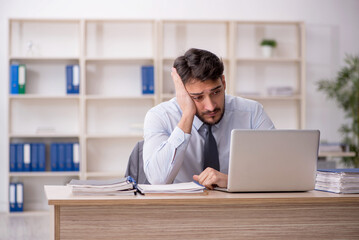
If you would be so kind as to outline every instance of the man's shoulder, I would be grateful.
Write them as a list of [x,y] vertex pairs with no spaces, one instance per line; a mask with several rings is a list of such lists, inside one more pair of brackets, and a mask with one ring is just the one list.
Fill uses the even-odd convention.
[[248,99],[241,97],[229,95],[226,95],[226,110],[233,111],[242,111],[251,112],[255,111],[259,108],[262,108],[262,105],[256,101],[249,99]]

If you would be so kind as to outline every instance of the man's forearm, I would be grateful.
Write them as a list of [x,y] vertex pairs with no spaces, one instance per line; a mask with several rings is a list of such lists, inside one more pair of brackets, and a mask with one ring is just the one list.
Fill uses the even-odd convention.
[[183,155],[185,152],[189,141],[190,135],[185,133],[178,126],[172,133],[169,138],[163,135],[157,134],[154,135],[150,134],[145,134],[145,142],[143,152],[144,168],[147,178],[151,184],[161,184],[172,183],[178,172],[182,164],[183,160]]
[[182,116],[180,121],[177,126],[181,129],[184,133],[191,134],[191,132],[194,116],[193,114],[187,114],[185,112]]

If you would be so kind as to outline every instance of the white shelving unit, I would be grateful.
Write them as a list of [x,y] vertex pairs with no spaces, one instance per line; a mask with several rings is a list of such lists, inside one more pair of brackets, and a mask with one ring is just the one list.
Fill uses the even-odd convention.
[[[8,143],[31,142],[40,142],[46,144],[46,172],[9,172],[7,181],[12,182],[22,181],[24,185],[24,212],[36,213],[36,211],[46,210],[47,206],[43,189],[43,184],[64,184],[72,178],[79,178],[80,172],[50,172],[49,157],[50,157],[49,148],[50,143],[64,141],[79,141],[81,135],[80,96],[66,96],[65,66],[69,64],[76,64],[80,63],[81,35],[80,29],[81,25],[79,20],[49,20],[13,19],[9,21],[9,43],[8,62],[9,66],[14,63],[26,64],[27,70],[26,95],[16,95],[8,94],[9,111],[8,126]],[[7,154],[7,162],[9,162],[9,154]],[[8,80],[10,84],[10,73]]]
[[[44,142],[46,146],[47,172],[8,172],[8,181],[24,181],[24,211],[29,212],[47,209],[43,189],[43,184],[64,184],[73,178],[86,179],[120,177],[124,175],[129,155],[136,143],[143,138],[143,120],[147,111],[156,104],[174,97],[175,93],[170,73],[174,59],[192,47],[210,50],[222,58],[225,65],[225,74],[227,82],[227,93],[247,97],[261,102],[274,122],[277,128],[305,128],[305,31],[304,24],[300,22],[193,21],[161,20],[111,20],[81,19],[67,20],[45,19],[9,19],[9,51],[8,60],[9,66],[13,63],[26,64],[27,72],[26,95],[8,95],[9,109],[8,143],[27,142]],[[81,151],[80,172],[51,172],[49,164],[50,160],[50,142],[79,142]],[[80,93],[76,95],[66,95],[66,72],[64,67],[69,64],[80,64]],[[155,95],[142,95],[141,70],[142,65],[153,65],[155,70]],[[273,58],[262,58],[258,45],[262,38],[274,38],[279,43]],[[268,95],[266,88],[273,86],[289,85],[295,90],[292,96],[276,96]]]
[[83,161],[84,173],[84,178],[102,178],[120,176],[124,175],[129,155],[135,145],[143,136],[143,120],[147,111],[155,105],[156,99],[154,95],[142,95],[141,66],[146,65],[153,65],[156,69],[156,39],[157,33],[156,22],[152,20],[89,20],[84,23],[85,35],[84,58],[85,80],[84,87],[85,91],[84,104],[84,138],[83,142],[85,150],[82,154],[87,161]]
[[[8,143],[29,142],[42,142],[46,144],[46,172],[9,172],[8,177],[9,182],[20,181],[24,183],[24,212],[47,210],[43,188],[44,184],[66,184],[71,178],[103,178],[124,176],[129,155],[135,145],[143,136],[143,120],[146,113],[158,101],[155,95],[142,95],[141,65],[157,65],[156,43],[157,37],[157,23],[152,20],[60,20],[9,19],[9,53],[8,60],[9,66],[14,63],[26,64],[27,70],[26,95],[8,95],[9,109]],[[79,172],[50,172],[50,142],[80,142],[81,159]],[[65,67],[70,64],[80,64],[80,93],[76,95],[66,95],[66,75]]]
[[[233,32],[234,37],[233,44],[234,61],[232,67],[234,67],[233,72],[234,77],[230,79],[231,83],[230,93],[256,100],[263,104],[266,111],[273,121],[277,128],[301,129],[305,128],[305,28],[304,23],[298,22],[248,22],[238,21],[233,23]],[[278,42],[272,57],[264,58],[260,51],[260,42],[264,39],[274,39]],[[267,90],[272,87],[289,87],[293,89],[293,94],[287,95],[271,95]]]
[[[164,20],[160,22],[159,53],[159,89],[161,101],[168,100],[174,96],[174,87],[170,74],[174,59],[192,47],[209,50],[221,58],[225,66],[225,73],[227,84],[227,93],[252,99],[261,102],[277,128],[287,128],[292,129],[305,128],[305,27],[303,22],[259,22],[237,21],[186,21]],[[269,58],[263,57],[260,51],[260,43],[263,38],[275,39],[278,44],[273,56]],[[286,96],[268,94],[268,87],[289,87],[293,88],[293,94]]]

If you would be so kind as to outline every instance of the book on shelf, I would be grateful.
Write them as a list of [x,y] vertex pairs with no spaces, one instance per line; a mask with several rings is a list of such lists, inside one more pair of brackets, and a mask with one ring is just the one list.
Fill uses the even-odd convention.
[[11,212],[15,212],[16,210],[16,184],[14,183],[10,183],[9,186],[9,211]]
[[9,156],[10,168],[10,172],[18,172],[41,171],[45,171],[46,162],[45,155],[46,157],[45,148],[45,143],[10,143],[10,152]]
[[267,88],[267,92],[269,96],[292,96],[294,93],[294,91],[292,87],[286,86],[282,86],[278,87],[269,87]]
[[23,171],[24,169],[23,164],[24,166],[24,144],[19,143],[19,144],[16,145],[16,150],[17,148],[16,155],[16,171]]
[[186,182],[184,183],[164,184],[155,185],[147,184],[139,184],[138,183],[137,188],[142,194],[153,193],[200,193],[204,191],[205,187],[195,182]]
[[10,85],[11,85],[10,89],[10,93],[13,94],[17,94],[19,93],[18,78],[18,64],[12,64],[10,67]]
[[359,168],[354,168],[352,169],[318,169],[317,172],[315,188],[316,190],[325,191],[336,193],[359,193]]
[[23,171],[30,171],[31,169],[31,152],[30,145],[29,143],[25,143],[23,146]]
[[337,142],[321,142],[319,146],[319,151],[322,152],[349,152],[349,146],[346,144],[341,143]]
[[35,143],[37,144],[32,144],[37,146],[38,158],[37,166],[35,166],[35,170],[32,171],[45,171],[46,167],[46,148],[44,143]]
[[17,171],[17,167],[16,163],[17,159],[16,157],[17,149],[17,145],[12,143],[10,145],[9,159],[10,157],[10,172],[14,172]]
[[19,212],[23,211],[23,191],[24,191],[23,187],[23,183],[19,182],[13,182],[9,184],[9,211],[12,212]]
[[67,65],[66,68],[66,78],[67,94],[79,94],[80,82],[80,70],[79,65]]
[[19,71],[18,77],[19,87],[19,94],[25,94],[26,90],[26,65],[22,64],[20,64],[18,69]]
[[10,93],[13,94],[25,94],[26,92],[26,65],[24,64],[12,64],[10,67]]
[[145,94],[154,94],[154,66],[142,66],[141,69],[142,87],[142,93]]
[[118,179],[102,180],[82,180],[72,179],[68,184],[71,188],[73,194],[76,195],[132,195],[136,194],[136,183],[132,177],[128,176],[128,177]]
[[51,171],[79,171],[80,158],[79,153],[80,155],[79,148],[79,143],[52,143],[50,146],[50,161]]

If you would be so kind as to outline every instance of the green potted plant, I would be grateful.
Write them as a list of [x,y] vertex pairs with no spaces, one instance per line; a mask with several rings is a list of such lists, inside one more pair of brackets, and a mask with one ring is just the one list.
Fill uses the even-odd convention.
[[359,56],[353,56],[347,55],[345,59],[346,65],[337,73],[337,77],[333,80],[321,80],[317,82],[318,90],[323,91],[330,98],[335,100],[340,108],[344,110],[345,116],[349,121],[341,126],[339,130],[343,136],[343,143],[349,146],[350,151],[355,152],[355,157],[347,157],[343,158],[344,163],[349,167],[359,167],[359,158],[358,154],[359,146]]
[[273,49],[277,46],[277,44],[276,40],[272,39],[263,39],[260,44],[261,45],[262,53],[263,57],[270,58],[268,57],[272,57],[273,53]]

